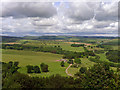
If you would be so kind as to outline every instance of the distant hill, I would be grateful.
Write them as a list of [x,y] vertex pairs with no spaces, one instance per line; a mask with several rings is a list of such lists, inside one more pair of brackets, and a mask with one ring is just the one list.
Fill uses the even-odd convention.
[[73,38],[78,39],[92,38],[96,38],[109,39],[114,39],[118,37],[110,37],[96,36],[28,36],[20,37],[6,36],[2,36],[2,42],[16,42],[16,41],[21,39],[34,40],[63,40],[72,39],[70,38],[75,39]]
[[24,39],[22,37],[18,37],[6,36],[2,36],[2,42],[16,42],[17,40]]

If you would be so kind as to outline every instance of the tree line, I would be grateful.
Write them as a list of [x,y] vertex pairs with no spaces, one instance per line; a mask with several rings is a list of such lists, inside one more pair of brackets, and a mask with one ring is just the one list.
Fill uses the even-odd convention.
[[84,44],[71,44],[71,47],[77,47],[84,46]]
[[[35,65],[36,66],[30,65],[25,66],[27,67],[27,73],[41,73],[41,71],[43,72],[48,72],[49,70],[48,69],[48,65],[44,63],[41,63],[39,69],[39,66]],[[41,69],[40,71],[40,68],[42,68]]]
[[85,57],[90,56],[95,56],[95,53],[93,51],[89,51],[87,50],[84,52],[76,52],[64,50],[59,46],[58,47],[56,46],[52,47],[54,46],[49,46],[47,47],[43,46],[35,47],[37,46],[32,46],[17,44],[12,44],[14,45],[6,44],[2,44],[2,49],[7,49],[22,50],[26,50],[37,51],[44,52],[48,52],[56,54],[60,54],[64,55],[63,58],[71,59],[78,58],[82,58],[83,56],[87,56]]
[[[66,77],[59,75],[58,74],[47,77],[32,77],[25,74],[20,73],[16,71],[17,72],[11,73],[7,70],[4,69],[2,75],[3,79],[2,80],[3,83],[2,84],[3,89],[10,88],[17,88],[21,89],[30,88],[61,88],[83,88],[87,89],[89,88],[104,89],[106,88],[113,89],[117,88],[116,89],[120,88],[120,75],[117,71],[117,73],[112,72],[114,71],[110,69],[109,65],[98,63],[100,64],[95,64],[95,65],[88,69],[85,67],[81,67],[78,73],[74,74],[76,75],[74,76],[78,78],[68,77]],[[6,70],[6,77],[4,74]],[[5,66],[7,65],[3,64],[4,67],[7,67]],[[11,66],[9,69],[12,68]],[[9,65],[11,65],[10,62]],[[6,64],[8,64],[7,62]]]
[[106,58],[110,60],[108,61],[117,62],[115,63],[120,63],[120,51],[116,50],[109,50],[106,54]]

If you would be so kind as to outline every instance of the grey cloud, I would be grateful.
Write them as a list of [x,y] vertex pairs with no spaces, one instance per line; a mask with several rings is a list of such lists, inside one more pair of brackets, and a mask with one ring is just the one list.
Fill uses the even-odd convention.
[[45,3],[41,2],[43,3],[38,3],[26,2],[22,3],[22,2],[17,3],[13,2],[15,3],[3,3],[2,8],[2,17],[5,17],[12,16],[16,18],[19,17],[43,17],[48,18],[56,14],[57,12],[56,13],[56,8],[51,4],[53,3]]
[[81,2],[79,3],[68,3],[69,7],[66,11],[66,15],[71,18],[79,21],[80,19],[80,21],[87,20],[91,19],[94,15],[94,11],[91,7],[86,4],[88,3]]
[[109,20],[116,21],[118,18],[118,3],[116,2],[107,2],[104,4],[103,4],[100,2],[78,2],[80,3],[76,2],[72,3],[74,2],[70,3],[68,3],[69,8],[66,8],[61,5],[61,8],[63,8],[66,16],[68,16],[68,17],[73,19],[77,21],[81,21],[93,19],[94,18],[100,21],[104,21]]
[[99,7],[96,13],[96,19],[100,21],[104,21],[108,20],[117,21],[118,19],[118,3],[116,2],[112,3],[110,3],[103,5],[100,9]]
[[111,23],[113,22],[105,21],[100,21],[102,22],[98,21],[95,23],[94,22],[94,27],[97,28],[101,28],[108,27],[110,24]]
[[[116,10],[111,8],[116,4],[110,5],[112,4],[107,4],[108,6],[103,8],[103,6],[96,9],[96,15],[95,19],[93,19],[94,13],[94,7],[98,7],[99,6],[99,2],[94,5],[95,3],[67,3],[68,7],[66,8],[64,4],[61,4],[60,8],[59,6],[57,14],[55,13],[56,11],[54,13],[52,12],[55,11],[50,8],[47,8],[51,3],[32,3],[29,4],[25,3],[24,3],[20,5],[20,6],[16,4],[12,6],[8,9],[4,8],[7,9],[3,11],[9,12],[12,13],[9,11],[5,11],[7,10],[11,10],[14,15],[11,16],[17,17],[26,17],[24,18],[15,18],[7,17],[11,15],[6,15],[6,17],[1,17],[3,18],[3,34],[12,35],[16,36],[19,35],[42,35],[48,34],[51,35],[53,34],[58,35],[64,34],[65,35],[99,35],[110,35],[109,33],[114,34],[115,36],[115,32],[117,35],[117,25],[115,24],[116,22],[114,18],[112,20],[112,17],[116,14],[112,15],[112,12],[116,13]],[[20,7],[25,8],[25,10],[23,10],[20,8],[20,10],[17,8]],[[107,17],[104,16],[108,14],[107,19],[103,19]],[[42,6],[42,5],[43,5],[49,4],[48,5],[48,6]],[[35,11],[38,14],[34,14]],[[49,14],[51,11],[53,14]],[[27,12],[28,9],[29,15]],[[17,7],[16,9],[13,7]],[[46,8],[47,9],[43,8],[46,7]],[[6,13],[2,14],[5,15],[5,14]],[[97,14],[99,13],[100,15]],[[41,6],[39,6],[40,4]],[[20,12],[18,12],[19,10]],[[24,13],[22,12],[24,11]],[[40,17],[39,15],[40,13]],[[109,15],[110,13],[111,15]],[[44,17],[46,18],[43,18]]]

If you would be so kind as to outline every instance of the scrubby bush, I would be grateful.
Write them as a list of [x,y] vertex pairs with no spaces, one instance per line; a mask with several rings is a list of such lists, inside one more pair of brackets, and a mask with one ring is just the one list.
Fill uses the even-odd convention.
[[40,64],[41,70],[43,72],[48,72],[49,70],[48,69],[48,65],[43,63]]
[[85,73],[87,71],[87,67],[81,67],[79,71],[81,73]]
[[61,67],[62,67],[66,66],[63,64],[65,64],[63,60],[61,63]]

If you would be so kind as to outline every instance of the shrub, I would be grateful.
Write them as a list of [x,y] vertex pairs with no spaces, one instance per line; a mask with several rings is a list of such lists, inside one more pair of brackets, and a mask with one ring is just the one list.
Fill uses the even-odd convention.
[[33,67],[34,73],[41,73],[40,70],[41,69],[37,66],[35,66]]
[[79,71],[81,72],[79,73],[85,73],[87,71],[87,67],[81,67]]
[[64,61],[61,62],[61,67],[64,67]]
[[48,65],[43,63],[40,64],[41,70],[43,72],[48,72],[49,70],[48,69]]
[[79,58],[75,58],[74,62],[78,64],[81,64],[81,60]]

